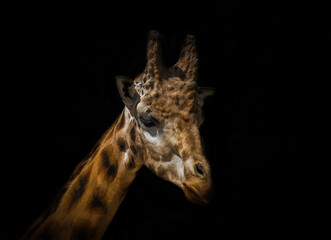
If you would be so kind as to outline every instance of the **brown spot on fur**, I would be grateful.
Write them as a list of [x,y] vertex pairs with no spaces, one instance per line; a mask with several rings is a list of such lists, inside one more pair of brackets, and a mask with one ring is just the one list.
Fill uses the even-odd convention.
[[134,156],[130,156],[129,161],[128,160],[126,167],[127,165],[128,170],[129,168],[130,170],[135,168],[136,166],[135,161],[133,157]]
[[104,168],[109,168],[110,164],[110,162],[108,154],[104,149],[101,154],[102,162]]
[[[46,214],[42,217],[45,217],[54,212],[55,212],[59,205],[64,194],[68,189],[68,185],[66,184],[59,190],[55,198],[54,197],[54,201],[52,204],[46,211],[44,214]],[[84,160],[78,164],[74,171],[71,175],[68,181],[69,183],[73,181],[82,171],[83,169],[86,165],[88,161],[89,160]],[[93,156],[95,154],[94,152]]]
[[177,124],[176,127],[177,128],[176,131],[177,129],[180,133],[183,129],[183,124]]
[[154,160],[159,161],[160,161],[160,155],[156,152],[154,152],[151,148],[151,151],[149,151],[149,154]]
[[118,169],[118,165],[116,161],[116,163],[111,165],[110,166],[107,171],[107,175],[110,179],[110,182],[112,182],[115,178],[117,174]]
[[125,152],[127,148],[127,145],[124,139],[122,138],[118,138],[117,143],[118,146],[120,151],[123,152]]
[[84,175],[79,177],[76,182],[74,188],[75,186],[75,189],[72,194],[72,198],[70,203],[70,207],[76,202],[80,199],[85,191],[87,182],[88,182],[90,172],[88,172],[88,173]]
[[137,155],[137,151],[135,147],[131,145],[130,148],[133,154],[136,155]]
[[188,123],[190,121],[190,117],[183,117],[184,122]]
[[188,159],[189,155],[190,154],[186,151],[184,151],[181,153],[181,157],[184,161]]
[[180,100],[178,96],[176,95],[174,98],[174,102],[176,106],[178,106],[180,102]]
[[92,199],[90,203],[90,208],[93,210],[95,210],[106,213],[107,211],[106,205],[105,204],[102,198],[98,192],[95,192]]
[[143,147],[137,146],[136,147],[138,155],[139,160],[140,159],[144,159],[144,152],[142,148]]
[[166,173],[167,172],[165,168],[163,166],[159,166],[157,170],[158,176],[163,177]]
[[151,94],[151,97],[155,98],[159,98],[160,96],[160,95],[157,91],[153,91]]
[[132,141],[135,141],[136,137],[136,134],[135,129],[136,128],[132,127],[130,132],[130,136]]

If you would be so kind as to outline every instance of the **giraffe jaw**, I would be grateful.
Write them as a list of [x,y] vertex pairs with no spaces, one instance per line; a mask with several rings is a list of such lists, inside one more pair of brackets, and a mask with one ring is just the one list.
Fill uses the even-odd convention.
[[209,203],[209,201],[208,199],[204,199],[198,195],[197,190],[196,190],[192,187],[187,186],[184,182],[182,188],[184,192],[186,198],[191,202],[198,205],[205,205]]

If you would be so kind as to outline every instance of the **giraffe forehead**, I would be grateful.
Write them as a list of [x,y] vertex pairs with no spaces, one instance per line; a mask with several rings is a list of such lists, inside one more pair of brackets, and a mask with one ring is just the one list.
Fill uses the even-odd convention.
[[144,106],[145,106],[161,117],[168,118],[176,116],[181,117],[179,116],[194,118],[194,115],[200,113],[200,107],[198,101],[198,95],[197,86],[194,84],[188,84],[178,78],[170,78],[170,79],[157,83],[155,87],[145,93],[141,100]]

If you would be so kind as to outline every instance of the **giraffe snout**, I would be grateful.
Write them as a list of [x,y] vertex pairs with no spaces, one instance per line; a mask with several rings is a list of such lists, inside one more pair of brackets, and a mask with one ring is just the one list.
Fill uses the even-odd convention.
[[195,204],[201,205],[205,205],[211,202],[213,195],[213,188],[210,186],[201,186],[201,184],[195,185],[197,184],[191,185],[193,184],[185,184],[184,182],[183,186],[183,190],[185,195],[188,200]]
[[185,180],[183,183],[183,190],[187,199],[195,204],[204,205],[208,203],[212,200],[213,192],[212,180],[210,171],[210,167],[205,159],[201,159],[197,161],[187,161],[187,170],[185,176]]

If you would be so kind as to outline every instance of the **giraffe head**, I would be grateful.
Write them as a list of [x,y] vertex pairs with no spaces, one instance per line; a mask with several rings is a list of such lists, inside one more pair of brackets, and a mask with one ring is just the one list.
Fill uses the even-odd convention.
[[149,34],[147,49],[147,63],[144,72],[140,74],[133,80],[122,76],[116,78],[119,91],[122,99],[137,123],[137,130],[147,154],[144,164],[158,176],[177,185],[183,190],[186,197],[193,203],[202,204],[208,203],[211,199],[212,187],[211,171],[210,166],[204,154],[200,136],[199,128],[203,121],[202,106],[204,97],[212,94],[213,90],[206,88],[198,88],[197,83],[198,58],[194,36],[188,35],[182,48],[179,59],[174,66],[167,68],[162,64],[161,55],[160,38],[158,32],[154,31]]

